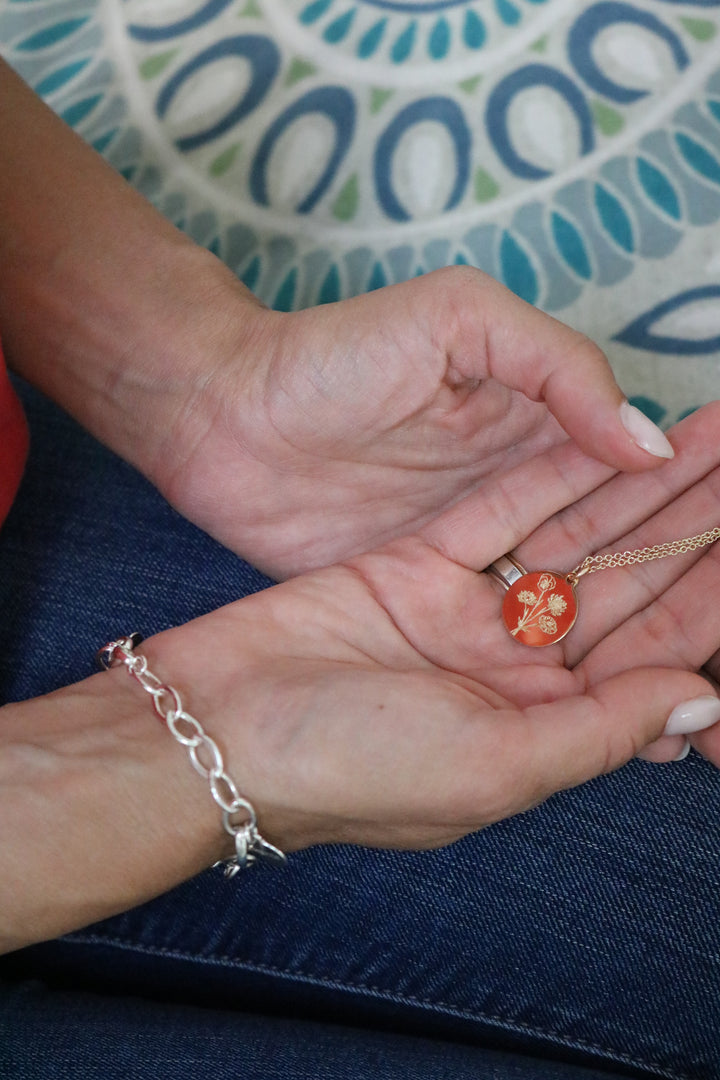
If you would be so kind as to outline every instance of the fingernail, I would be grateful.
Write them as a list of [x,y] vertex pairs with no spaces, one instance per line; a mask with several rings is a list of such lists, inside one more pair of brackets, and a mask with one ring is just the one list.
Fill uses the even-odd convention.
[[686,758],[689,753],[690,749],[690,742],[686,737],[684,740],[684,745],[682,751],[675,757],[670,760],[675,761],[680,761]]
[[720,721],[720,699],[714,696],[708,695],[678,705],[671,713],[664,730],[664,734],[670,735],[681,734],[685,735],[703,730]]
[[[689,754],[690,742],[685,736],[662,736],[637,753],[637,757],[653,764],[664,764],[681,760]],[[680,746],[680,751],[674,756],[667,756],[670,749],[676,749]],[[671,748],[667,748],[669,743],[673,744]]]
[[625,429],[636,444],[652,455],[668,459],[674,457],[674,449],[659,427],[636,407],[625,401],[620,408],[620,419]]

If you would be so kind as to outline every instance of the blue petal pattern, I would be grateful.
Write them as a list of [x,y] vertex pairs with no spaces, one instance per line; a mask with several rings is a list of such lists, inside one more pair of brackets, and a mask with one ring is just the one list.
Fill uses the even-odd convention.
[[[673,76],[717,48],[720,1],[658,0],[657,4],[595,0],[567,11],[561,38],[569,63],[558,63],[559,31],[544,17],[534,40],[544,62],[525,45],[523,57],[488,66],[481,63],[481,50],[505,46],[520,23],[526,33],[545,0],[285,0],[306,36],[352,62],[333,87],[312,49],[257,59],[274,36],[260,4],[226,0],[178,0],[172,11],[190,14],[160,27],[138,17],[129,28],[129,48],[148,100],[191,169],[203,169],[203,180],[241,203],[235,222],[252,220],[251,198],[272,212],[232,250],[232,268],[268,303],[283,309],[333,300],[451,262],[480,264],[526,299],[556,311],[580,297],[591,281],[596,292],[669,255],[687,232],[720,221],[720,71],[699,90],[695,82],[663,131],[650,131],[629,142],[635,113],[620,106],[673,90]],[[33,19],[23,35],[15,15],[8,47],[26,78],[119,170],[191,234],[198,220],[197,192],[190,198],[177,177],[152,178],[155,148],[142,132],[135,104],[124,106],[122,85],[90,59],[105,30],[97,0],[32,0]],[[400,141],[413,121],[442,123],[450,135],[456,172],[444,210],[461,209],[456,218],[426,217],[420,240],[414,207],[402,205]],[[313,110],[331,120],[328,155],[292,207],[271,206],[265,168],[289,126]],[[241,75],[229,83],[224,116],[176,136],[174,98],[211,59],[206,48],[231,41],[242,27],[253,31],[253,55],[236,53]],[[553,179],[545,157],[532,161],[532,141],[525,138],[516,101],[545,97],[556,94],[565,129],[557,160],[568,162],[575,141],[574,177]],[[601,33],[622,23],[632,24],[660,45],[666,86],[639,83],[597,45]],[[699,341],[673,335],[671,309],[661,305],[625,326],[617,339],[658,354],[710,355],[718,344],[714,330]],[[451,56],[464,81],[448,80],[444,115],[407,112],[427,95],[412,80],[412,66],[434,61],[439,69]],[[372,61],[372,78],[348,93],[352,108],[341,115],[307,98],[306,92],[334,95],[353,79],[352,63]],[[228,259],[229,219],[219,207],[209,210],[201,241]],[[624,143],[611,155],[613,131],[600,124],[599,99],[615,104]],[[360,168],[353,140],[362,120],[375,141]],[[209,165],[233,144],[241,147],[233,171],[212,173]],[[378,230],[360,240],[361,228],[377,219],[394,224],[387,250]],[[312,215],[282,236],[281,215]],[[678,308],[703,299],[696,290],[672,298]],[[598,141],[605,163],[582,162]],[[707,297],[699,326],[706,325],[715,296]],[[548,180],[542,199],[533,193],[534,180]],[[693,327],[690,308],[678,326]],[[125,11],[142,12],[143,4],[126,5]],[[472,219],[478,205],[486,224]],[[333,241],[324,239],[328,222],[333,228]]]
[[196,149],[223,135],[257,107],[265,97],[278,71],[280,64],[280,54],[276,45],[264,36],[249,34],[228,37],[207,47],[173,73],[158,95],[156,103],[156,111],[159,118],[163,119],[182,87],[202,69],[226,58],[235,58],[249,62],[251,69],[250,84],[243,90],[240,100],[231,105],[220,119],[194,134],[179,138],[176,143],[179,150],[186,152]]
[[150,42],[157,42],[183,35],[201,27],[211,21],[233,2],[233,0],[209,0],[189,16],[166,26],[129,25],[128,31],[132,37],[139,41]]
[[648,91],[622,85],[603,72],[596,57],[594,49],[596,37],[609,26],[619,23],[628,23],[637,25],[652,33],[668,45],[678,70],[683,70],[689,64],[689,56],[677,34],[660,19],[648,12],[643,11],[628,3],[612,2],[600,2],[592,5],[576,20],[568,36],[568,53],[571,61],[582,78],[593,90],[618,103],[629,104],[647,95]]
[[652,326],[665,316],[703,300],[720,299],[720,284],[711,284],[690,289],[677,294],[657,305],[637,318],[616,335],[613,339],[638,349],[666,355],[693,356],[707,355],[720,350],[720,334],[698,339],[653,334]]
[[550,175],[549,170],[537,165],[523,156],[514,145],[509,122],[509,114],[513,102],[520,93],[534,87],[547,87],[559,94],[575,115],[578,123],[580,138],[580,155],[588,154],[594,147],[595,141],[593,117],[586,99],[577,85],[565,74],[548,65],[542,64],[529,64],[514,71],[499,82],[488,97],[485,114],[486,129],[495,149],[505,166],[518,177],[528,180],[538,180]]
[[257,149],[250,171],[250,192],[259,205],[269,205],[267,172],[272,152],[279,138],[295,121],[308,114],[317,113],[328,118],[333,125],[335,137],[333,146],[324,169],[313,188],[296,206],[297,213],[309,213],[329,188],[345,156],[353,138],[355,122],[355,100],[343,86],[324,86],[313,89],[294,101],[274,122],[266,131]]

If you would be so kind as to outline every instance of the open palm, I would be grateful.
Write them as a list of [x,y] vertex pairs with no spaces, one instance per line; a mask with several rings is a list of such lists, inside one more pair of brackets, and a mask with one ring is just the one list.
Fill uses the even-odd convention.
[[[147,643],[154,663],[168,674],[178,670],[247,773],[239,778],[258,807],[264,832],[288,849],[322,841],[349,841],[375,845],[434,846],[530,806],[555,791],[622,764],[658,735],[675,704],[711,692],[697,671],[720,646],[720,614],[706,599],[719,574],[715,549],[592,576],[581,583],[581,614],[566,644],[533,650],[510,639],[499,620],[501,594],[489,576],[476,572],[513,545],[526,565],[566,570],[602,546],[637,547],[701,531],[717,523],[717,486],[720,481],[720,409],[710,407],[681,424],[672,436],[679,456],[649,477],[621,475],[599,485],[592,475],[599,468],[568,444],[517,466],[498,489],[478,491],[419,532],[325,570],[313,572],[232,605]],[[576,501],[568,484],[594,489]]]

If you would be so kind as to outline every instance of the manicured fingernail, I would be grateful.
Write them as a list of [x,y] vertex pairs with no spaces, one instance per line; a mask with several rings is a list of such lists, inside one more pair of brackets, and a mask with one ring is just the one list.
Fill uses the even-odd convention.
[[[688,754],[690,747],[690,741],[684,736],[662,736],[637,753],[637,757],[653,764],[664,764],[681,760]],[[669,756],[673,749],[677,752],[673,756]]]
[[625,429],[636,444],[652,455],[668,459],[674,457],[674,449],[659,427],[636,407],[625,401],[620,408],[620,418]]
[[705,729],[720,721],[720,699],[709,694],[678,705],[671,713],[663,733],[669,735],[681,734],[685,735]]
[[675,757],[670,760],[675,761],[680,761],[686,758],[689,753],[690,749],[690,742],[686,737],[684,740],[684,745],[682,751]]

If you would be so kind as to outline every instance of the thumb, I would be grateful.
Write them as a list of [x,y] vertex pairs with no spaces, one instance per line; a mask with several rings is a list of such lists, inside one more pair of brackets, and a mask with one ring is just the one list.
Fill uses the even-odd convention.
[[518,722],[524,726],[521,737],[511,741],[518,775],[512,778],[521,784],[524,773],[529,804],[539,801],[556,791],[573,786],[620,767],[663,734],[689,734],[720,720],[720,700],[708,682],[698,675],[673,669],[642,668],[622,673],[594,686],[584,695],[526,708]]
[[[500,284],[479,271],[463,275],[460,291],[453,284],[453,297],[447,301],[459,315],[456,325],[456,338],[451,347],[453,362],[465,378],[489,376],[535,401],[543,401],[567,433],[586,454],[623,471],[641,471],[675,455],[669,440],[649,418],[627,402],[601,349],[582,334],[528,304]],[[484,371],[478,369],[478,342],[485,342]]]

